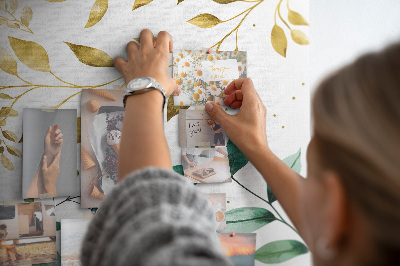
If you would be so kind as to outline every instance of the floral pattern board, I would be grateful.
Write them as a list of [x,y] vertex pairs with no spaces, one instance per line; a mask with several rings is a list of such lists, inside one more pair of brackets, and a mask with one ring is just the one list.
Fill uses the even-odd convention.
[[229,83],[235,79],[247,77],[247,53],[244,51],[224,51],[190,50],[177,50],[173,52],[173,75],[178,85],[181,85],[182,93],[178,96],[174,96],[174,106],[190,106],[205,105],[209,100],[224,106],[223,101],[225,97],[224,91]]

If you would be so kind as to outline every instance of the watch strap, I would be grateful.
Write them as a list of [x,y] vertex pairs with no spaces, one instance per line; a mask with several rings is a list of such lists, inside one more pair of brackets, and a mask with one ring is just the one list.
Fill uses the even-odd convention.
[[127,89],[125,91],[123,99],[123,104],[125,108],[127,97],[133,95],[139,91],[143,94],[143,90],[148,90],[148,91],[156,89],[156,90],[160,91],[163,96],[163,104],[162,109],[163,111],[165,106],[166,100],[166,93],[162,86],[153,78],[149,77],[144,77],[147,78],[151,81],[151,84],[147,87],[143,88],[139,90],[131,90],[132,84],[136,79],[131,80],[127,85]]

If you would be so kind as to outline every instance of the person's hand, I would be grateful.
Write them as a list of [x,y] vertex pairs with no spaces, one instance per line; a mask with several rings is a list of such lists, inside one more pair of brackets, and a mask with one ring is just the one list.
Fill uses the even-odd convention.
[[48,162],[48,158],[45,154],[43,157],[42,166],[43,184],[44,182],[45,193],[50,195],[51,196],[55,197],[56,195],[56,183],[58,176],[60,172],[60,166],[59,166],[61,151],[56,154],[56,155],[52,163],[48,166],[47,167]]
[[151,30],[145,29],[140,32],[140,46],[134,41],[129,42],[126,49],[127,51],[128,60],[117,56],[114,60],[114,65],[123,76],[127,85],[133,79],[146,76],[154,78],[165,90],[167,99],[171,95],[179,94],[177,85],[174,79],[170,76],[168,71],[169,65],[169,53],[173,47],[171,35],[164,31],[160,31],[155,41]]
[[44,143],[44,155],[49,156],[47,157],[52,158],[57,155],[60,151],[63,145],[63,138],[62,140],[63,135],[60,129],[59,128],[59,124],[57,124],[53,127],[49,126],[49,128],[45,136]]
[[192,167],[195,167],[196,165],[196,163],[192,162],[187,163]]
[[210,102],[206,104],[206,109],[209,114],[218,121],[234,144],[247,156],[261,149],[268,149],[266,130],[266,109],[255,89],[251,79],[247,78],[235,80],[230,83],[224,91],[227,96],[224,100],[224,104],[228,105],[234,109],[241,107],[237,114],[233,115],[228,114],[217,104]]

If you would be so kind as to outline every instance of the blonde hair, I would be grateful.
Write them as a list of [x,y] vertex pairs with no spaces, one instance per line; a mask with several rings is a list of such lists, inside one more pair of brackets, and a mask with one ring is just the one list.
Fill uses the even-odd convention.
[[343,68],[330,76],[321,83],[314,96],[313,101],[314,135],[318,155],[322,166],[336,171],[340,176],[349,200],[361,210],[369,223],[377,260],[382,265],[400,265],[400,44],[395,44],[378,53],[364,55],[353,63]]

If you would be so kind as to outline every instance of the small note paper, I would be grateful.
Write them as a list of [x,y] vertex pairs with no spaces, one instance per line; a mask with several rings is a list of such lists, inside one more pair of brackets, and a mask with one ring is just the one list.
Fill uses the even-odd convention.
[[180,147],[194,147],[196,146],[201,147],[222,146],[226,146],[226,133],[218,122],[214,119],[204,110],[189,110],[181,109],[179,112],[179,141]]
[[178,96],[174,96],[174,106],[191,106],[204,105],[209,101],[216,102],[223,106],[223,99],[225,98],[224,91],[229,83],[235,79],[247,77],[246,66],[246,52],[242,51],[211,51],[208,55],[206,50],[178,50],[173,52],[173,74],[177,84],[181,86],[183,92]]
[[206,82],[224,80],[233,80],[239,78],[238,63],[235,59],[226,59],[228,60],[205,61],[200,62],[200,69],[204,74],[199,78]]

